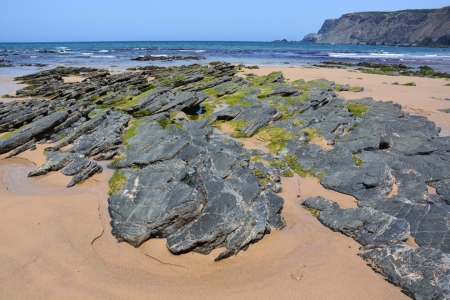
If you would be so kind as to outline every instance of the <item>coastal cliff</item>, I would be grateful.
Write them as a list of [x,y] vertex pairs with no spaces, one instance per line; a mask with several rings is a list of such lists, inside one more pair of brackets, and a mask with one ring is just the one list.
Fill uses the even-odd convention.
[[365,12],[346,14],[337,19],[330,19],[326,20],[317,34],[309,34],[304,38],[303,42],[322,43],[364,44],[381,45],[420,46],[431,47],[450,47],[450,6],[439,9],[417,10],[407,10],[392,12]]

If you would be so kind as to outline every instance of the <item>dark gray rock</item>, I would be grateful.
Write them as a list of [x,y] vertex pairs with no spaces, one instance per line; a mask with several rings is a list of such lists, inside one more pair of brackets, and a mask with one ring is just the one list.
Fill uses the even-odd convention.
[[[191,138],[187,132],[175,129],[163,130],[159,124],[155,122],[146,123],[139,127],[137,134],[127,142],[133,146],[127,149],[124,159],[118,163],[119,168],[130,167],[133,165],[142,166],[151,164],[155,162],[167,160],[171,159],[188,147],[191,142]],[[151,135],[147,134],[152,131]]]
[[448,299],[450,296],[450,261],[449,256],[441,251],[430,248],[413,248],[404,244],[374,249],[359,255],[371,266],[386,277],[391,282],[396,285],[401,287],[406,293],[415,299]]
[[321,181],[321,184],[326,188],[331,189],[346,194],[351,195],[357,199],[362,200],[368,200],[381,195],[387,196],[392,191],[392,178],[391,169],[383,162],[369,162],[359,166],[346,167],[342,169],[338,167],[331,168],[326,172]]
[[[283,229],[285,220],[280,216],[284,200],[264,188],[259,180],[248,167],[249,161],[248,152],[237,143],[232,141],[225,143],[222,136],[204,132],[212,129],[207,124],[207,120],[187,121],[182,122],[186,131],[173,128],[163,129],[158,123],[144,120],[137,130],[136,135],[128,140],[128,145],[124,159],[116,164],[120,169],[139,166],[139,170],[122,170],[128,179],[121,191],[110,198],[110,210],[114,236],[137,246],[149,238],[167,237],[169,250],[177,254],[193,251],[205,254],[216,248],[224,246],[228,249],[217,258],[222,259],[236,254],[261,238],[273,228]],[[176,204],[188,207],[182,213],[188,217],[173,216],[180,210],[162,205],[172,198],[178,198]],[[145,200],[146,214],[138,213],[137,204]]]
[[204,75],[201,73],[197,73],[189,76],[180,80],[176,81],[172,84],[172,87],[176,88],[177,87],[183,86],[191,83],[200,81],[204,79]]
[[285,97],[290,96],[294,97],[299,95],[302,94],[303,94],[303,92],[295,88],[293,88],[285,86],[275,87],[274,91],[266,95],[266,97],[270,97],[278,95]]
[[56,151],[57,152],[49,152],[46,156],[46,162],[40,167],[36,170],[28,174],[29,177],[38,176],[46,174],[51,171],[57,171],[63,168],[73,161],[73,157],[68,153]]
[[259,84],[261,85],[261,86],[268,83],[283,83],[285,80],[284,76],[281,74],[279,75],[273,79],[269,78],[271,77],[266,78],[266,80],[265,80]]
[[239,227],[239,223],[244,216],[244,206],[242,196],[236,193],[229,183],[217,177],[205,173],[200,176],[205,187],[208,200],[208,204],[204,209],[200,217],[193,222],[185,226],[180,230],[168,237],[167,244],[169,250],[173,253],[183,253],[192,251],[204,254],[208,254],[212,250],[225,244],[227,236]]
[[25,144],[34,138],[38,137],[42,134],[63,122],[68,116],[68,111],[60,111],[52,114],[48,116],[42,118],[36,121],[15,133],[9,138],[5,140],[0,140],[0,154],[6,153],[16,148]]
[[447,204],[450,204],[450,179],[445,179],[447,180],[444,180],[434,183],[435,189],[436,187],[436,192],[443,197]]
[[[324,151],[322,147],[314,144],[307,144],[309,145],[301,146],[288,154],[297,158],[300,165],[304,171],[314,170],[317,175],[330,170],[330,177],[332,172],[341,170],[354,169],[355,165],[351,152],[348,149],[336,147],[329,151]],[[298,141],[296,145],[291,148],[298,147]]]
[[228,108],[215,112],[212,114],[208,123],[208,124],[212,124],[213,123],[217,120],[231,120],[235,118],[241,113],[243,109],[241,105],[238,104]]
[[93,161],[89,161],[87,165],[78,173],[73,177],[71,181],[68,185],[67,187],[71,187],[75,185],[76,184],[80,183],[92,176],[103,171],[102,167],[95,162]]
[[137,247],[147,240],[152,237],[166,237],[175,232],[185,225],[194,220],[201,214],[205,201],[200,193],[186,183],[179,182],[188,174],[184,162],[177,160],[160,162],[143,170],[129,170],[124,173],[128,180],[121,192],[109,198],[109,209],[112,219],[113,235],[120,241],[125,241]]
[[446,253],[450,253],[450,206],[446,205],[424,204],[417,204],[403,198],[392,198],[388,199],[381,199],[361,202],[357,205],[361,207],[369,207],[398,218],[404,219],[410,224],[411,234],[415,239],[416,243],[422,247],[430,247],[439,249]]
[[367,248],[372,247],[383,247],[400,243],[408,239],[410,235],[410,226],[405,220],[396,218],[384,213],[371,208],[341,209],[338,204],[329,200],[319,197],[308,198],[302,205],[312,209],[321,210],[318,218],[320,222],[334,231],[338,231],[343,233],[348,236],[353,238]]
[[235,120],[242,121],[246,121],[250,123],[244,126],[240,130],[241,133],[247,136],[251,136],[259,129],[266,125],[278,120],[282,117],[282,113],[278,111],[275,107],[267,104],[261,104],[257,105],[249,106],[244,108],[242,113]]
[[213,249],[222,246],[226,246],[226,251],[219,255],[218,260],[237,254],[241,250],[247,249],[250,244],[262,238],[266,232],[270,232],[271,225],[280,229],[284,226],[284,222],[279,215],[282,206],[283,200],[273,194],[268,195],[260,194],[259,181],[252,173],[244,169],[237,169],[238,173],[233,173],[228,180],[221,179],[206,172],[200,174],[207,196],[208,204],[199,218],[168,237],[167,246],[172,253],[182,253],[190,251],[207,254]]
[[65,137],[54,144],[53,146],[46,148],[46,150],[51,151],[56,151],[63,147],[68,145],[73,142],[77,139],[84,134],[88,133],[93,130],[103,122],[107,117],[110,112],[111,111],[107,111],[105,112],[100,114],[96,116],[92,119],[85,123],[81,126],[72,132],[66,137]]
[[167,92],[171,91],[171,87],[159,87],[161,88],[156,88],[152,90],[149,94],[141,98],[137,104],[126,110],[129,111],[136,111],[145,107],[156,98]]
[[[110,114],[97,126],[93,132],[89,133],[87,132],[72,142],[74,146],[67,150],[69,152],[83,154],[90,157],[98,155],[101,153],[106,153],[119,147],[122,143],[122,135],[127,125],[130,118],[130,116],[115,112]],[[88,126],[88,121],[85,126]]]
[[5,158],[5,159],[10,158],[19,154],[25,151],[30,149],[31,147],[35,145],[35,141],[33,138],[32,140],[19,147],[15,149],[9,154]]
[[229,151],[225,148],[220,146],[208,145],[209,154],[211,163],[210,167],[212,171],[217,177],[221,178],[225,178],[229,176],[234,168],[238,166],[244,167],[248,165],[248,161],[243,161],[241,157],[232,152]]
[[180,111],[187,108],[197,106],[203,102],[206,98],[206,94],[199,92],[177,92],[174,99],[160,108],[153,112],[157,113],[175,111]]
[[209,82],[205,84],[201,84],[192,86],[189,86],[189,85],[184,88],[183,88],[180,90],[187,91],[202,91],[207,89],[210,88],[218,86],[226,82],[229,82],[233,80],[233,78],[229,76],[224,76],[216,80]]
[[75,175],[79,173],[89,164],[90,160],[83,155],[81,154],[72,154],[71,156],[73,160],[72,162],[61,170],[61,174],[62,173],[67,176],[71,176]]

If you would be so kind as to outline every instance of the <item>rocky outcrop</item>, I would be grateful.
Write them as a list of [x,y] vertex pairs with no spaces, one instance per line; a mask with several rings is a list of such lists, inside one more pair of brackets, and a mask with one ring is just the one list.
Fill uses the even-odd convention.
[[[281,191],[280,179],[262,180],[255,175],[255,165],[249,163],[250,153],[239,144],[213,132],[207,118],[199,120],[190,120],[193,114],[203,109],[199,106],[209,97],[202,91],[231,82],[233,91],[225,88],[224,98],[251,84],[244,79],[234,77],[235,67],[225,62],[206,67],[198,65],[164,68],[152,68],[143,72],[114,75],[94,69],[59,68],[17,78],[30,86],[17,92],[24,96],[47,96],[26,101],[0,104],[0,130],[9,133],[0,138],[0,152],[11,157],[34,147],[36,143],[47,143],[46,162],[34,171],[30,172],[29,177],[40,176],[56,170],[72,178],[68,188],[82,182],[103,169],[96,161],[120,157],[113,163],[117,171],[113,178],[109,209],[112,219],[113,233],[119,241],[125,241],[137,247],[150,238],[168,238],[168,249],[175,254],[193,251],[205,254],[216,248],[223,247],[227,248],[217,259],[223,259],[246,249],[274,228],[281,229],[285,226],[281,213],[284,201],[274,193]],[[234,118],[241,113],[254,123],[254,130],[280,117],[274,107],[264,103],[255,113],[250,109],[232,109]],[[69,74],[80,74],[86,78],[80,83],[64,83],[62,77]],[[147,75],[155,76],[154,80],[148,82]],[[119,183],[114,185],[114,178],[120,178]]]
[[[236,254],[261,238],[273,228],[282,229],[285,223],[280,215],[284,200],[265,187],[249,168],[248,153],[239,144],[224,140],[219,136],[212,136],[212,130],[204,132],[209,140],[198,134],[198,130],[205,129],[206,121],[188,126],[186,131],[172,127],[165,130],[155,121],[144,120],[136,135],[128,141],[129,145],[124,158],[117,165],[128,181],[120,191],[109,199],[113,233],[120,241],[125,241],[137,247],[150,238],[167,237],[167,247],[174,255],[192,251],[205,254],[216,248],[225,246],[226,251],[219,255],[218,260]],[[133,169],[137,165],[139,170]]]
[[450,6],[439,9],[419,10],[406,10],[394,12],[366,12],[345,14],[340,19],[330,19],[325,21],[322,27],[317,34],[310,34],[304,37],[304,42],[323,43],[366,44],[437,47],[450,47]]
[[389,215],[371,208],[341,209],[338,204],[329,200],[319,197],[314,198],[308,198],[302,205],[306,207],[320,211],[318,218],[320,222],[334,231],[339,231],[353,238],[367,248],[377,247],[381,247],[398,244],[406,240],[410,237],[410,227],[407,221],[393,217]]
[[382,248],[377,248],[361,254],[361,257],[367,261],[372,267],[385,276],[389,281],[405,290],[407,294],[416,299],[448,299],[450,296],[450,257],[441,251],[430,248],[413,248],[404,244],[400,244]]
[[[36,142],[52,144],[47,147],[47,162],[35,171],[30,173],[30,176],[39,176],[49,172],[62,170],[63,175],[73,176],[70,187],[103,170],[96,160],[107,160],[121,154],[124,150],[122,137],[132,116],[112,111],[146,90],[155,88],[147,97],[143,97],[136,105],[129,105],[125,108],[129,113],[146,114],[153,114],[150,118],[154,120],[169,119],[169,112],[196,109],[206,98],[205,94],[200,92],[176,91],[172,89],[200,81],[204,78],[203,71],[213,72],[220,78],[235,74],[223,70],[230,70],[229,65],[220,64],[217,68],[203,70],[198,66],[182,68],[171,81],[165,75],[160,76],[165,80],[149,83],[144,73],[125,73],[112,76],[106,71],[88,68],[68,68],[62,67],[16,78],[17,80],[30,86],[16,92],[21,97],[45,96],[47,98],[34,98],[28,101],[6,103],[0,105],[0,132],[10,132],[0,139],[0,154],[9,152],[8,158],[34,147]],[[85,76],[84,81],[77,83],[65,83],[62,77],[69,75]],[[65,146],[69,149],[61,151]],[[149,107],[156,108],[152,111]]]
[[320,222],[334,231],[339,231],[353,238],[365,247],[361,247],[365,252],[359,254],[371,266],[386,277],[391,282],[399,286],[409,295],[416,299],[445,299],[450,296],[450,259],[449,255],[439,250],[431,248],[413,248],[403,243],[410,235],[408,220],[394,217],[372,208],[341,209],[337,203],[320,197],[307,199],[302,205],[310,209],[319,211],[318,218]]
[[[443,298],[448,294],[447,256],[450,252],[449,223],[450,138],[439,136],[440,128],[426,118],[412,115],[403,111],[400,105],[389,102],[378,102],[368,98],[346,101],[337,96],[335,82],[324,80],[286,82],[280,71],[264,76],[235,77],[236,69],[232,64],[216,62],[210,65],[195,65],[175,67],[144,66],[137,72],[112,75],[103,70],[59,68],[18,78],[29,85],[18,93],[35,98],[29,101],[0,103],[0,130],[7,135],[0,136],[0,153],[10,157],[36,147],[35,143],[46,144],[46,163],[29,174],[36,177],[56,170],[71,178],[70,187],[103,170],[98,161],[116,158],[111,165],[116,171],[110,182],[109,208],[113,236],[136,247],[153,238],[167,238],[167,248],[175,255],[193,251],[206,254],[217,248],[225,248],[216,260],[226,258],[248,248],[274,229],[282,229],[285,225],[282,215],[284,200],[276,194],[282,191],[281,176],[317,176],[324,187],[353,196],[357,199],[359,208],[342,210],[337,204],[321,198],[311,198],[303,204],[318,215],[320,222],[355,239],[363,245],[363,257],[395,283],[417,298]],[[235,138],[252,136],[264,141],[272,153],[245,149]],[[77,83],[64,83],[61,76],[74,73],[84,76],[84,81]],[[412,236],[420,248],[414,249],[405,246],[402,242]],[[233,137],[218,132],[212,126],[223,126],[232,132]],[[410,261],[423,259],[425,254],[430,258],[422,265]],[[321,139],[327,144],[326,150],[316,142]],[[428,185],[434,187],[437,193],[429,192]]]
[[418,204],[412,203],[405,198],[394,197],[390,199],[364,201],[359,204],[360,207],[369,207],[391,215],[395,217],[402,218],[409,222],[411,229],[411,236],[414,237],[417,244],[423,247],[431,247],[441,250],[446,253],[450,253],[450,238],[449,234],[450,228],[450,209],[448,205],[424,204]]

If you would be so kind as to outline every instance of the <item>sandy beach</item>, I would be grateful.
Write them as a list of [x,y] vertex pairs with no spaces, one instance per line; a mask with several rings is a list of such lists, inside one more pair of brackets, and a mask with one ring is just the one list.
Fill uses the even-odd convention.
[[[381,275],[376,273],[358,256],[360,245],[352,239],[328,229],[300,205],[307,197],[322,196],[337,202],[344,208],[356,207],[356,198],[324,189],[315,177],[282,178],[283,192],[279,194],[285,201],[283,212],[287,225],[282,231],[275,230],[259,242],[250,246],[248,250],[228,259],[217,262],[213,260],[223,249],[216,249],[208,256],[192,253],[175,256],[167,250],[164,239],[152,239],[136,249],[126,243],[118,243],[112,235],[108,210],[108,181],[113,173],[106,162],[102,163],[103,172],[70,189],[65,188],[71,179],[56,171],[40,177],[26,178],[28,173],[44,163],[43,149],[49,145],[39,145],[37,150],[23,152],[14,158],[3,160],[6,155],[0,155],[0,205],[3,212],[0,222],[0,237],[3,241],[0,247],[0,292],[5,299],[200,299],[208,298],[221,299],[408,299],[399,288],[387,282]],[[450,101],[442,100],[450,96],[450,87],[443,86],[449,81],[436,79],[374,75],[331,69],[279,68],[288,80],[325,78],[339,83],[365,87],[362,93],[343,92],[339,95],[347,100],[366,97],[399,103],[412,114],[425,115],[443,129],[441,135],[450,135],[450,116],[436,110],[450,107]],[[252,138],[243,140],[245,147],[264,150],[264,142]],[[276,70],[270,67],[245,72],[264,75]],[[391,85],[396,81],[402,83],[414,81],[417,87]]]

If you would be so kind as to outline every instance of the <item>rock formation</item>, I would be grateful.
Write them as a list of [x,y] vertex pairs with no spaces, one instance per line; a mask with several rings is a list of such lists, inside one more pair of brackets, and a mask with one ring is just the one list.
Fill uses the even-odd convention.
[[335,202],[319,197],[307,199],[303,204],[306,208],[320,211],[318,218],[320,222],[334,231],[339,231],[353,238],[364,246],[362,250],[369,250],[360,254],[372,267],[387,277],[388,280],[404,289],[406,293],[416,299],[447,299],[450,295],[450,256],[437,249],[429,248],[414,248],[402,243],[409,237],[409,225],[406,220],[397,218],[371,208],[341,209]]
[[[377,102],[370,98],[346,101],[334,91],[342,86],[326,80],[286,82],[280,71],[264,76],[248,75],[244,78],[235,76],[237,68],[227,63],[212,64],[169,67],[146,66],[135,72],[112,75],[103,70],[80,68],[59,68],[17,78],[30,86],[16,92],[21,96],[35,97],[29,101],[0,103],[0,131],[7,134],[0,137],[0,153],[11,157],[41,144],[46,144],[46,163],[28,175],[39,176],[55,170],[72,177],[70,187],[103,170],[97,161],[115,159],[111,165],[116,171],[110,182],[109,208],[113,236],[136,247],[153,238],[167,238],[167,248],[176,255],[192,251],[208,255],[215,248],[225,247],[216,260],[223,259],[244,250],[274,229],[282,229],[285,225],[282,215],[284,200],[276,194],[282,190],[280,176],[316,176],[325,188],[354,196],[358,201],[358,209],[342,209],[336,204],[321,198],[308,199],[304,205],[318,214],[320,222],[355,239],[364,246],[362,257],[394,283],[418,299],[442,298],[448,296],[448,255],[450,251],[449,218],[450,188],[450,137],[439,137],[440,129],[425,117],[411,115],[392,102]],[[263,139],[272,153],[244,149],[236,138],[253,136]],[[79,75],[86,78],[80,83],[63,83],[62,76]],[[220,133],[213,126],[228,126],[233,132],[231,136]],[[411,236],[420,247],[412,248],[402,243]],[[326,150],[316,142],[322,138],[328,145]],[[428,192],[427,185],[436,188],[436,194]],[[430,259],[420,265],[410,261]]]
[[317,34],[309,34],[304,38],[303,42],[326,43],[387,45],[438,47],[450,47],[450,6],[439,9],[417,10],[406,10],[394,12],[366,12],[345,14],[338,19],[329,19],[325,21],[322,27]]

